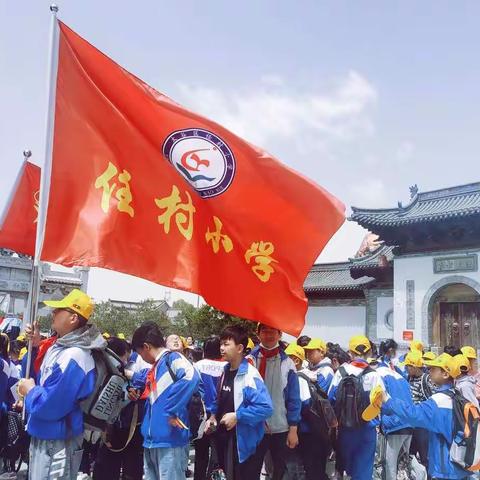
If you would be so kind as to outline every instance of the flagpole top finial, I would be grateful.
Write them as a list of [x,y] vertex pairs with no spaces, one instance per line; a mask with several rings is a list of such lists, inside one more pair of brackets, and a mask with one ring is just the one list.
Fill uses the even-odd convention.
[[27,159],[31,157],[32,153],[29,149],[23,151],[23,156],[24,154],[25,159]]
[[51,6],[50,4],[50,11],[55,14],[58,12],[59,8],[56,4],[52,4]]

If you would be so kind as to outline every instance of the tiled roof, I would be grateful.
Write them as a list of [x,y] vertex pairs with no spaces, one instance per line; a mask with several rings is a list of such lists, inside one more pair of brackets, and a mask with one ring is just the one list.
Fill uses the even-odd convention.
[[367,228],[371,226],[384,227],[397,226],[423,222],[434,222],[451,218],[468,217],[480,214],[480,182],[470,184],[427,192],[417,193],[409,204],[405,207],[400,204],[398,208],[386,209],[364,209],[352,207],[353,212],[350,219]]
[[384,257],[387,262],[391,262],[394,256],[393,251],[395,247],[382,245],[378,248],[369,254],[359,257],[349,259],[351,263],[349,268],[367,268],[380,266],[379,263]]
[[351,262],[344,262],[340,263],[318,264],[313,266],[308,274],[304,284],[304,288],[305,292],[331,291],[346,290],[362,290],[364,286],[372,282],[375,278],[367,277],[363,277],[355,280],[350,275]]

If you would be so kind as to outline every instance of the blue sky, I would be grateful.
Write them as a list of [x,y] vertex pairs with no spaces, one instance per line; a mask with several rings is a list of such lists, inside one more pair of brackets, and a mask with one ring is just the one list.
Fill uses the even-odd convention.
[[[59,18],[134,74],[181,103],[212,118],[274,154],[277,158],[317,181],[350,206],[375,207],[395,206],[398,200],[408,201],[408,187],[415,183],[426,190],[480,180],[477,157],[480,149],[480,58],[478,54],[480,3],[471,1],[446,2],[442,1],[269,1],[245,0],[241,2],[184,0],[180,1],[59,1]],[[42,164],[46,99],[46,75],[50,2],[39,0],[16,2],[0,0],[0,132],[0,208],[4,204],[27,146],[33,153],[32,161]],[[122,275],[94,270],[91,275],[90,292],[97,298],[139,299],[146,296],[163,297],[164,288]],[[320,261],[342,260],[354,254],[365,232],[349,223],[331,240]]]

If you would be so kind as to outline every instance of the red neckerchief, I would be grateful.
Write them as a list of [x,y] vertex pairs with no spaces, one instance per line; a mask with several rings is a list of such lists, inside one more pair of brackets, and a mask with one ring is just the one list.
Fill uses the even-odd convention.
[[270,349],[267,349],[262,346],[260,346],[260,352],[262,355],[261,360],[260,358],[259,372],[263,379],[264,378],[265,378],[267,359],[276,356],[279,352],[279,347],[274,348],[269,350]]
[[362,360],[354,360],[349,363],[353,366],[363,369],[364,369],[368,367],[368,363],[366,361]]
[[41,366],[41,365],[48,350],[56,341],[58,337],[56,335],[42,341],[41,342],[38,349],[37,355],[34,362],[34,371],[37,375],[40,370]]
[[155,362],[147,374],[145,388],[140,398],[141,399],[146,399],[152,391],[156,389],[157,382],[156,381],[156,369],[159,362],[163,356],[163,354],[161,354],[160,358],[157,360]]

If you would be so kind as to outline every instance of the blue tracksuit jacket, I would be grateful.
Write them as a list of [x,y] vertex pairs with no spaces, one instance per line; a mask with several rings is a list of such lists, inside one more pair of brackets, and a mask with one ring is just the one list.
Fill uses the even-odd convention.
[[[390,367],[383,366],[377,368],[376,372],[379,374],[383,381],[386,391],[391,397],[403,400],[408,403],[412,403],[412,398],[409,383],[396,371],[391,369]],[[382,432],[386,435],[402,429],[411,427],[409,422],[402,419],[394,413],[389,414],[385,413],[382,413],[381,418],[381,424]]]
[[469,477],[469,473],[450,461],[449,449],[453,439],[453,403],[451,398],[441,392],[453,387],[453,385],[444,385],[438,389],[436,393],[426,401],[416,404],[407,402],[391,397],[385,402],[382,408],[382,413],[390,414],[394,412],[402,420],[409,423],[412,427],[425,429],[429,431],[428,466],[430,477],[442,479],[464,479]]
[[31,436],[45,440],[66,439],[79,435],[83,433],[83,415],[78,402],[93,393],[96,377],[94,361],[90,351],[76,347],[65,347],[56,343],[47,351],[37,378],[37,385],[26,395],[25,404],[28,415],[27,431]]
[[[172,447],[186,446],[189,441],[189,431],[169,425],[169,418],[178,417],[187,427],[189,426],[188,405],[193,394],[197,391],[200,380],[199,374],[185,357],[179,353],[165,350],[158,357],[154,366],[156,383],[152,388],[148,396],[145,407],[145,414],[141,428],[145,448]],[[145,387],[148,368],[134,374],[132,380],[132,386],[143,391]],[[167,366],[167,361],[176,377],[177,381],[173,380]]]
[[[266,420],[273,414],[273,408],[271,399],[267,389],[258,371],[245,358],[240,365],[234,380],[234,406],[237,419],[236,430],[236,434],[239,462],[242,463],[252,455],[263,438],[265,431],[264,425]],[[216,414],[218,405],[216,400],[213,405],[212,413]],[[220,417],[216,421],[221,422]],[[228,368],[228,363],[224,368]]]
[[202,359],[194,364],[194,366],[199,372],[201,377],[203,393],[202,397],[204,401],[207,414],[210,414],[217,396],[217,389],[219,380],[223,374],[226,362],[218,360],[208,359]]

